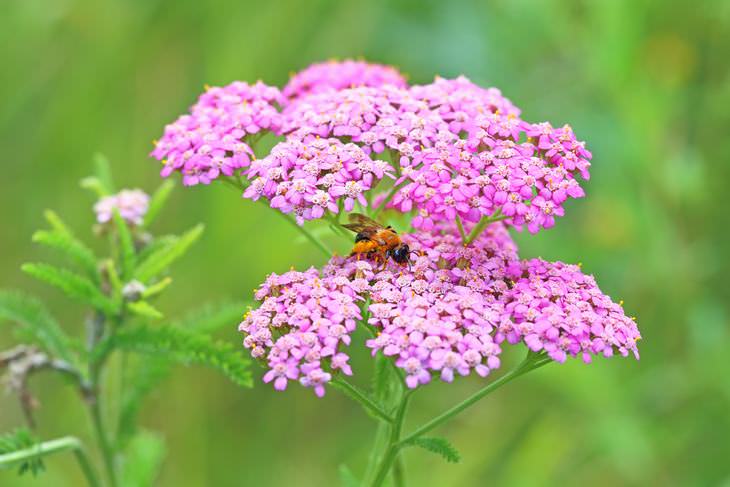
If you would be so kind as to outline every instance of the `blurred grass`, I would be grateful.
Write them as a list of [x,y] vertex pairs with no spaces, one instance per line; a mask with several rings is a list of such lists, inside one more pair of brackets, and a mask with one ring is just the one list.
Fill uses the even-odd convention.
[[[626,300],[626,310],[636,315],[643,334],[641,362],[617,359],[549,367],[506,388],[453,423],[446,433],[465,457],[459,466],[442,464],[420,450],[406,453],[412,485],[714,485],[730,483],[730,392],[728,346],[728,205],[724,192],[730,173],[730,146],[725,141],[730,123],[730,2],[573,1],[421,2],[254,2],[130,0],[6,0],[0,4],[0,167],[0,220],[6,224],[0,238],[1,287],[20,287],[41,295],[69,328],[80,327],[81,315],[54,293],[21,276],[18,265],[43,253],[28,243],[45,207],[53,207],[81,232],[92,223],[89,197],[78,188],[78,180],[89,172],[92,154],[100,150],[111,159],[119,184],[150,190],[158,184],[157,165],[146,156],[163,126],[192,104],[204,84],[221,84],[237,79],[285,84],[289,72],[330,57],[356,56],[397,65],[416,82],[463,73],[478,82],[502,88],[529,120],[571,124],[595,154],[587,199],[572,203],[557,227],[536,237],[517,235],[523,255],[583,263],[609,295]],[[362,470],[373,430],[368,419],[347,400],[330,393],[323,401],[295,386],[283,396],[264,386],[242,391],[206,370],[179,371],[146,405],[145,423],[165,435],[169,456],[159,485],[332,485],[340,462]],[[243,202],[223,187],[177,190],[157,229],[175,232],[203,220],[207,234],[174,273],[174,289],[160,306],[172,314],[179,306],[248,295],[267,273],[318,263],[322,259],[273,213]],[[33,382],[43,405],[38,418],[45,437],[87,430],[73,391],[46,376]],[[425,418],[478,387],[476,378],[428,388],[417,395],[412,419]],[[0,485],[79,485],[80,477],[72,458],[50,458],[47,473],[36,482],[0,471]],[[0,410],[0,430],[7,430],[22,419],[14,401],[4,396]],[[353,358],[360,371],[371,364],[363,353]],[[235,324],[221,336],[238,341]]]

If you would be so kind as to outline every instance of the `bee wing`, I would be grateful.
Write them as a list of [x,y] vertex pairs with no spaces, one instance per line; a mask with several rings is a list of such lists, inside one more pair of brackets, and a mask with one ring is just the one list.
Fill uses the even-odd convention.
[[379,230],[384,229],[383,225],[375,221],[364,215],[357,213],[352,213],[348,215],[348,217],[351,223],[341,225],[344,227],[356,233],[361,233],[365,235],[373,235]]

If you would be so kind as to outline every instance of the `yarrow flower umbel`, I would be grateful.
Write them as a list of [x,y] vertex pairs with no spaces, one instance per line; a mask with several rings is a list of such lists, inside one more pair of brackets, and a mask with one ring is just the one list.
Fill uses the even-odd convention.
[[[500,366],[502,346],[524,343],[534,355],[560,362],[579,356],[587,363],[595,356],[638,354],[639,330],[622,308],[599,290],[593,277],[582,273],[577,266],[534,259],[521,261],[508,230],[526,228],[531,234],[554,226],[568,200],[586,195],[579,181],[588,179],[592,156],[570,126],[524,120],[520,110],[496,88],[483,88],[462,76],[410,87],[399,72],[391,67],[350,60],[317,64],[293,75],[282,91],[259,82],[253,85],[241,82],[207,90],[188,113],[168,126],[151,155],[163,162],[162,176],[180,172],[186,185],[223,181],[241,190],[244,199],[260,200],[298,224],[309,240],[328,250],[302,226],[309,220],[326,219],[337,225],[343,212],[406,214],[414,231],[400,236],[415,254],[405,267],[388,260],[384,266],[367,258],[329,256],[324,267],[270,275],[255,293],[260,305],[247,313],[240,326],[246,349],[268,369],[263,378],[282,391],[293,380],[322,396],[326,385],[341,376],[353,374],[348,353],[358,323],[372,334],[364,344],[374,354],[389,358],[410,389],[438,378],[446,382],[473,372],[483,377]],[[257,153],[257,144],[264,133],[271,137],[269,153]]]
[[128,223],[132,225],[138,225],[142,224],[144,217],[147,212],[149,204],[149,197],[144,191],[137,189],[124,189],[116,194],[104,197],[97,202],[94,207],[98,223],[107,223],[112,219],[114,211],[117,210],[122,218]]

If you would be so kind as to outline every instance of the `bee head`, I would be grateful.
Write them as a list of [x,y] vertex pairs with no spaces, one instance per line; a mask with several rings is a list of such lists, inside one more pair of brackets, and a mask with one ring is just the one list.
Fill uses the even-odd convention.
[[392,250],[391,254],[394,261],[400,264],[406,264],[409,260],[409,254],[410,250],[408,244],[403,244]]

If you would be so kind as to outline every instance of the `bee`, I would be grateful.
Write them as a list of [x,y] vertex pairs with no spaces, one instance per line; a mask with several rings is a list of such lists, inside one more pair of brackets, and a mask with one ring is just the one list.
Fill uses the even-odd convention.
[[356,233],[355,244],[350,255],[373,257],[377,261],[382,261],[385,267],[388,258],[392,258],[397,263],[402,265],[409,264],[411,251],[408,245],[402,242],[396,231],[390,226],[384,226],[364,215],[357,213],[353,213],[348,216],[351,223],[341,225]]

